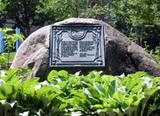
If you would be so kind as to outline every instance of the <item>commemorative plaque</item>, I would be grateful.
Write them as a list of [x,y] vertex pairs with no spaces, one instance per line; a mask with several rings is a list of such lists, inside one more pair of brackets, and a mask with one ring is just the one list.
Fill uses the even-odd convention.
[[97,25],[64,25],[60,26],[52,26],[50,34],[50,67],[100,67],[105,66],[104,49],[104,35],[103,26]]

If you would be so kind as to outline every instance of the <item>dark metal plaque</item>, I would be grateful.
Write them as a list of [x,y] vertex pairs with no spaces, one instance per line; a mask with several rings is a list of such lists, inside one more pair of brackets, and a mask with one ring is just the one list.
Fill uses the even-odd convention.
[[104,49],[104,36],[103,27],[98,25],[64,25],[62,26],[52,26],[51,30],[50,43],[50,67],[96,67],[105,66]]

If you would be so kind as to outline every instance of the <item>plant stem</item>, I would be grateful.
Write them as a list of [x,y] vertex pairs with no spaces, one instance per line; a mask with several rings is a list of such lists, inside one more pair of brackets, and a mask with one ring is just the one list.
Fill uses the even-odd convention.
[[7,65],[8,63],[7,67],[9,70],[10,64],[9,65],[10,61],[9,63],[10,57],[10,52],[8,50],[7,55]]

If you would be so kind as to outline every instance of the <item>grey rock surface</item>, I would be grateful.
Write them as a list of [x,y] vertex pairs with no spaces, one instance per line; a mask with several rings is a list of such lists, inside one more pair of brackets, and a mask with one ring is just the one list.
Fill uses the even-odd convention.
[[[72,68],[66,69],[69,71],[73,73],[79,70],[85,71],[87,72],[90,70],[103,70],[106,74],[119,75],[123,73],[127,74],[132,73],[138,71],[145,71],[154,76],[160,76],[160,67],[144,50],[144,49],[133,42],[129,41],[129,39],[124,35],[106,23],[103,22],[98,20],[92,19],[75,18],[71,18],[60,22],[58,22],[52,25],[59,25],[76,24],[98,24],[104,26],[105,32],[105,56],[106,66],[103,68],[93,68],[88,69]],[[18,67],[28,67],[32,69],[30,76],[37,76],[41,77],[42,80],[46,78],[46,76],[50,70],[54,69],[53,68],[49,68],[49,33],[51,26],[51,25],[49,25],[41,28],[30,35],[23,43],[18,50],[11,66],[11,68]],[[61,69],[56,69],[59,70]]]

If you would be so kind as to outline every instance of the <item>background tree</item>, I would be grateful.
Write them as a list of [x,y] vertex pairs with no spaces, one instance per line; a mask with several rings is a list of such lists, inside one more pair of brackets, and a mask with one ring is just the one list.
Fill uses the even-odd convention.
[[122,1],[116,0],[88,0],[89,2],[88,8],[86,13],[87,17],[91,17],[99,19],[104,21],[110,24],[120,31],[126,35],[131,39],[141,45],[145,47],[145,44],[147,44],[151,47],[149,48],[155,48],[155,46],[158,46],[160,42],[160,32],[159,34],[160,26],[160,1],[158,0],[120,0]]
[[102,20],[110,24],[133,40],[144,46],[146,42],[152,49],[160,43],[160,31],[159,33],[160,27],[160,1],[158,0],[101,0],[0,0],[0,24],[10,23],[6,20],[10,19],[14,20],[15,25],[19,26],[24,32],[27,37],[30,33],[31,27],[36,26],[41,26],[53,23],[70,17],[96,18],[97,19]]
[[37,26],[43,25],[46,20],[49,21],[50,19],[54,20],[53,16],[54,12],[52,12],[49,14],[43,14],[43,15],[37,11],[38,7],[40,6],[44,6],[46,0],[1,0],[0,3],[1,6],[6,6],[0,9],[0,14],[1,18],[0,22],[4,24],[14,24],[16,26],[20,27],[23,31],[26,37],[27,36],[29,35],[31,31],[31,27],[35,26],[39,25]]
[[143,46],[144,46],[145,42],[143,41],[146,41],[152,48],[157,45],[158,45],[160,41],[159,38],[160,37],[159,32],[157,32],[160,28],[160,14],[159,16],[160,10],[160,1],[158,0],[121,0],[123,1],[113,0],[115,17],[116,21],[115,26],[117,28],[131,38],[135,40],[139,40],[140,41],[139,44]]
[[6,14],[5,11],[6,13],[5,8],[6,10],[6,4],[2,1],[4,0],[0,0],[0,24],[1,28],[3,25],[1,24],[5,22],[5,18]]

